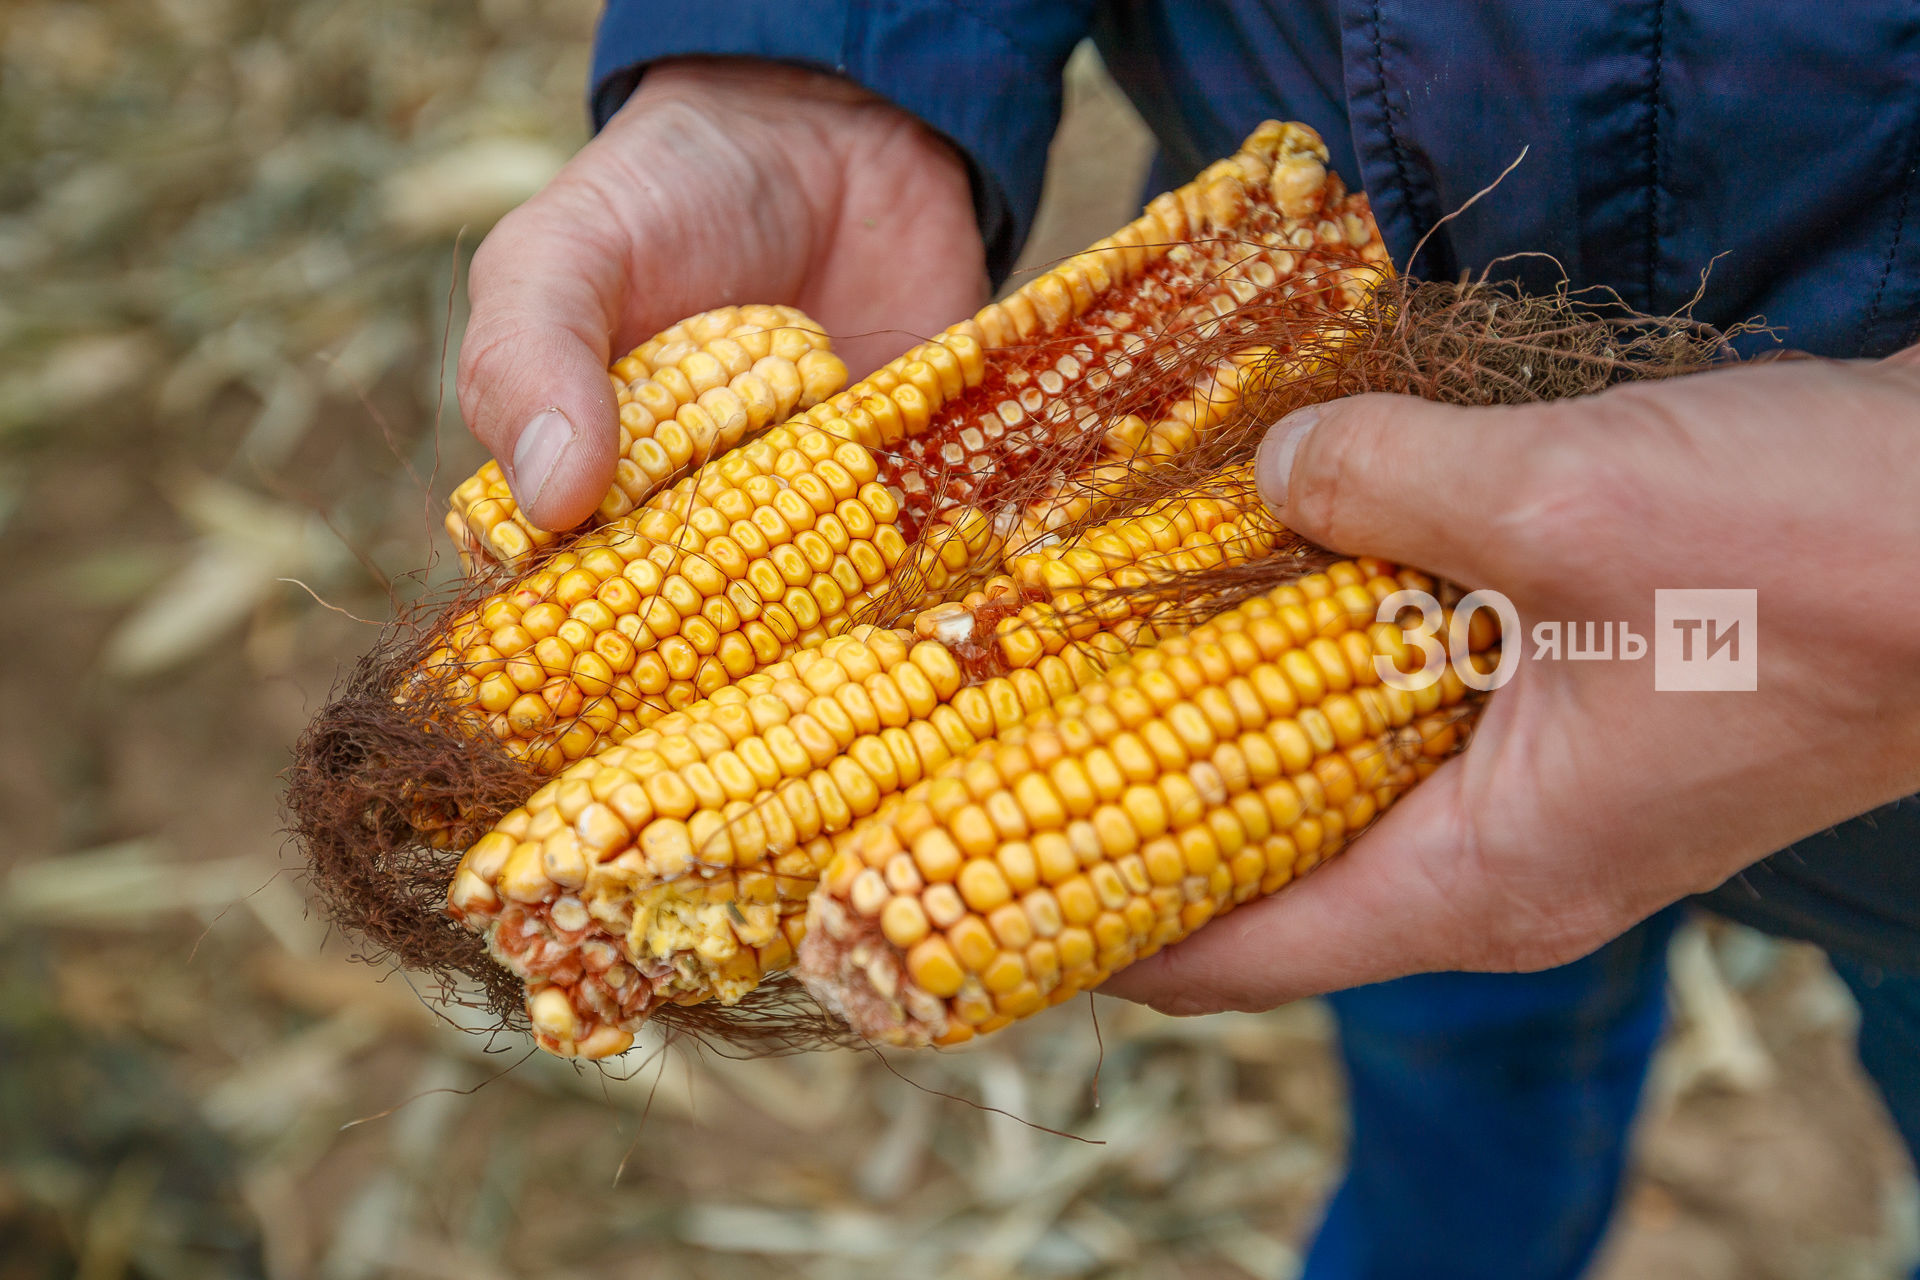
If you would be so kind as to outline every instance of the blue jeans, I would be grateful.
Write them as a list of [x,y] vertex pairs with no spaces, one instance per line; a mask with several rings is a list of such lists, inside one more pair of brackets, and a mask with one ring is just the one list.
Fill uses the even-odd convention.
[[[1350,1173],[1331,1204],[1307,1261],[1304,1280],[1572,1280],[1590,1263],[1613,1209],[1624,1169],[1627,1136],[1664,1018],[1665,956],[1683,907],[1664,911],[1588,957],[1558,969],[1523,975],[1436,974],[1362,988],[1332,997],[1352,1099]],[[1861,1006],[1860,1055],[1910,1150],[1920,1154],[1920,803],[1908,801],[1799,844],[1701,902],[1769,931],[1821,943]]]

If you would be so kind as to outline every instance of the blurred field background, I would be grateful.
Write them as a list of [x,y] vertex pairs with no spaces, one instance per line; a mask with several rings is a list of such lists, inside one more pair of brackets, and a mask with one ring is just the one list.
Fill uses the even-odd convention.
[[[1111,1003],[1071,1006],[968,1052],[875,1058],[841,1053],[745,1064],[682,1050],[603,1073],[527,1056],[523,1044],[465,1033],[424,1008],[403,978],[358,964],[308,911],[277,827],[278,778],[295,735],[409,580],[429,559],[438,500],[480,459],[454,412],[443,348],[458,349],[464,259],[494,218],[533,191],[584,138],[582,90],[593,4],[520,0],[167,0],[12,3],[0,12],[0,665],[0,1278],[364,1280],[374,1277],[1288,1277],[1340,1167],[1344,1119],[1327,1015],[1317,1005],[1180,1023]],[[1625,1207],[1601,1274],[1609,1280],[1872,1280],[1895,1275],[1920,1249],[1920,1197],[1874,1097],[1851,1062],[1851,1002],[1816,954],[1719,927],[1684,934],[1676,960],[1677,1029],[1662,1055]],[[1133,212],[1148,149],[1140,127],[1088,57],[1079,59],[1032,263],[1071,253]],[[1071,1141],[967,1104],[972,1101],[1104,1144]]]

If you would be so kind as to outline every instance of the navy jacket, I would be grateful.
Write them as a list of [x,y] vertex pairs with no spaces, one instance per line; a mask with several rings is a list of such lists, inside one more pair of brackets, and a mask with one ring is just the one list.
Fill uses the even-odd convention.
[[[1507,275],[1611,287],[1640,309],[1667,312],[1686,304],[1712,266],[1698,318],[1721,326],[1762,315],[1791,347],[1832,356],[1884,355],[1920,339],[1920,5],[1911,0],[1840,0],[1822,5],[1761,0],[1215,0],[609,0],[597,41],[591,106],[598,125],[620,108],[649,61],[689,53],[765,56],[842,73],[910,110],[957,145],[972,167],[976,205],[996,280],[1009,269],[1034,216],[1068,53],[1089,34],[1162,143],[1154,189],[1185,180],[1267,118],[1304,120],[1324,136],[1338,172],[1367,191],[1395,262],[1403,264],[1420,237],[1527,149],[1526,159],[1493,193],[1435,235],[1415,270],[1443,279],[1510,254],[1552,254],[1508,265]],[[1898,968],[1920,968],[1920,797],[1787,849],[1708,897],[1709,904],[1743,920]]]
[[[1421,234],[1528,151],[1499,190],[1442,230],[1416,268],[1442,278],[1513,253],[1550,253],[1576,285],[1608,284],[1636,306],[1662,312],[1682,306],[1713,264],[1699,318],[1723,324],[1763,315],[1793,347],[1833,356],[1884,355],[1920,338],[1920,7],[1908,0],[1843,0],[1825,5],[1737,0],[1526,0],[1214,0],[609,0],[596,46],[592,108],[598,124],[620,107],[647,62],[686,52],[764,56],[841,72],[910,110],[954,142],[972,163],[976,201],[996,278],[1009,268],[1031,222],[1061,101],[1060,72],[1076,41],[1090,35],[1163,144],[1158,185],[1184,180],[1268,117],[1306,121],[1326,138],[1337,172],[1369,192],[1387,244],[1402,265]],[[1507,271],[1540,282],[1557,278],[1558,268],[1538,259]]]

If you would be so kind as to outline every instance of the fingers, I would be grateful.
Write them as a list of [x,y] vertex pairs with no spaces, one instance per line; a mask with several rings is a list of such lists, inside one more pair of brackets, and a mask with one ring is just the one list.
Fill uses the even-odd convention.
[[1390,813],[1350,852],[1280,892],[1237,909],[1183,941],[1117,973],[1100,990],[1174,1014],[1194,1014],[1226,1009],[1259,1010],[1297,999],[1420,971],[1461,929],[1443,888],[1428,868],[1445,864],[1433,855],[1451,825],[1436,818],[1446,807],[1430,790],[1446,786],[1445,775],[1437,775]]
[[617,294],[623,259],[549,211],[564,204],[564,197],[551,192],[504,219],[476,253],[470,275],[472,317],[462,343],[459,382],[461,405],[470,429],[500,462],[520,508],[538,528],[569,529],[595,510],[611,482],[617,444],[617,410],[607,371],[613,322],[606,299]]
[[1525,906],[1531,895],[1488,875],[1472,853],[1458,782],[1464,771],[1449,765],[1407,797],[1342,856],[1278,893],[1234,910],[1181,942],[1117,973],[1100,990],[1180,1016],[1231,1009],[1264,1010],[1293,1000],[1412,974],[1443,969],[1519,970],[1541,968],[1573,959],[1619,929],[1579,908],[1546,916]]
[[1468,581],[1485,581],[1484,551],[1501,537],[1500,514],[1515,507],[1528,453],[1541,438],[1548,408],[1460,408],[1400,395],[1371,394],[1334,401],[1293,412],[1269,431],[1257,455],[1255,474],[1261,495],[1292,529],[1325,546],[1345,553],[1377,555]]

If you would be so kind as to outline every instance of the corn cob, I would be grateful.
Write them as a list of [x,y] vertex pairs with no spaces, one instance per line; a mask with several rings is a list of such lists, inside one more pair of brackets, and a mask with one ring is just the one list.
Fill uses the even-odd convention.
[[[1165,732],[1194,733],[1196,708],[1215,724],[1238,714],[1244,739],[1213,753],[1212,766],[1280,758],[1293,783],[1260,772],[1267,798],[1298,793],[1306,811],[1295,831],[1267,842],[1268,853],[1307,850],[1289,869],[1304,872],[1415,776],[1404,758],[1383,774],[1384,751],[1408,747],[1405,731],[1388,744],[1358,742],[1355,734],[1403,731],[1414,716],[1425,752],[1438,756],[1453,747],[1451,719],[1431,714],[1464,694],[1456,678],[1418,696],[1377,688],[1370,653],[1406,654],[1394,628],[1356,631],[1388,591],[1432,582],[1370,561],[1363,571],[1344,563],[1133,658],[1106,632],[1016,667],[989,649],[985,658],[1000,674],[969,684],[983,657],[964,632],[949,646],[905,630],[862,627],[744,680],[559,775],[467,852],[449,890],[449,912],[485,935],[493,955],[528,984],[528,1009],[539,1043],[551,1052],[597,1058],[626,1049],[637,1026],[662,1003],[735,1002],[792,961],[812,919],[825,915],[842,943],[857,932],[815,888],[842,834],[885,819],[893,796],[911,803],[968,748],[1016,780],[956,823],[968,851],[990,855],[1013,805],[1035,803],[1019,763],[975,745],[995,739],[1016,745],[1050,706],[1065,715],[1075,689],[1104,704],[1116,688],[1161,690],[1149,673],[1226,631],[1248,636],[1201,655],[1202,666],[1171,667],[1190,684],[1224,675],[1212,689],[1186,689],[1192,703],[1112,748],[1130,774],[1144,771],[1143,741],[1164,764],[1172,754]],[[881,868],[888,887],[922,898],[921,916],[955,927],[960,953],[979,960],[977,931],[959,922],[953,888],[928,890],[904,865]],[[1083,830],[1035,835],[1031,847],[1048,858],[1109,831],[1098,813]],[[1094,954],[1041,919],[1041,936],[1073,968]],[[1292,706],[1288,723],[1255,723],[1254,696],[1271,708],[1328,694],[1318,705]],[[884,986],[889,962],[866,943],[845,952]],[[974,764],[960,774],[976,796],[993,781]],[[954,632],[951,606],[917,632]],[[834,863],[842,889],[869,907],[848,884],[846,852]],[[1070,912],[1085,906],[1071,883],[1058,889]],[[955,875],[961,893],[992,871]],[[1003,911],[987,917],[998,932],[1017,928]],[[1187,904],[1180,918],[1190,930],[1206,916]],[[1109,894],[1111,877],[1092,870],[1090,883]],[[971,608],[991,613],[993,599],[979,594]],[[1254,891],[1241,874],[1236,901]],[[1119,962],[1102,951],[1102,976]],[[891,908],[894,924],[916,908]],[[1089,938],[1115,926],[1095,921]],[[1266,867],[1264,891],[1279,887]],[[1367,795],[1342,794],[1363,781]],[[1003,1003],[1024,1010],[1025,994]]]
[[[1412,648],[1398,626],[1373,621],[1380,601],[1405,586],[1433,590],[1431,580],[1376,561],[1345,562],[1253,600],[1130,658],[1105,676],[932,772],[843,836],[811,902],[798,970],[816,997],[870,1040],[899,1044],[956,1044],[1098,985],[1113,971],[1181,938],[1235,905],[1279,888],[1329,858],[1457,745],[1465,687],[1454,673],[1416,693],[1381,684],[1375,655],[1412,670]],[[1497,638],[1483,625],[1471,638],[1483,655]]]
[[[715,309],[678,322],[613,364],[610,373],[618,407],[620,439],[614,484],[592,518],[595,525],[615,521],[692,464],[727,451],[749,434],[820,402],[843,387],[847,373],[818,324],[792,307],[753,305]],[[513,563],[554,542],[555,534],[535,527],[519,512],[497,461],[490,461],[453,491],[446,525],[455,541],[470,558]]]
[[[1187,186],[1152,200],[1141,218],[947,332],[975,336],[994,354],[982,383],[898,444],[884,482],[900,491],[904,506],[985,517],[995,546],[1019,550],[1087,516],[1101,493],[1152,460],[1176,457],[1204,440],[1228,417],[1254,380],[1287,372],[1286,353],[1253,341],[1249,301],[1281,298],[1302,323],[1355,303],[1369,273],[1386,269],[1387,257],[1362,196],[1350,196],[1325,168],[1326,150],[1304,126],[1269,124],[1254,132],[1235,156],[1211,166]],[[1181,368],[1182,351],[1202,335],[1230,349],[1233,335],[1245,331],[1248,344],[1202,369]],[[1119,414],[1102,414],[1099,396],[1128,378],[1159,389]],[[1035,489],[1028,480],[1062,455],[1086,459],[1086,467]],[[945,587],[936,574],[928,588],[936,594]]]

